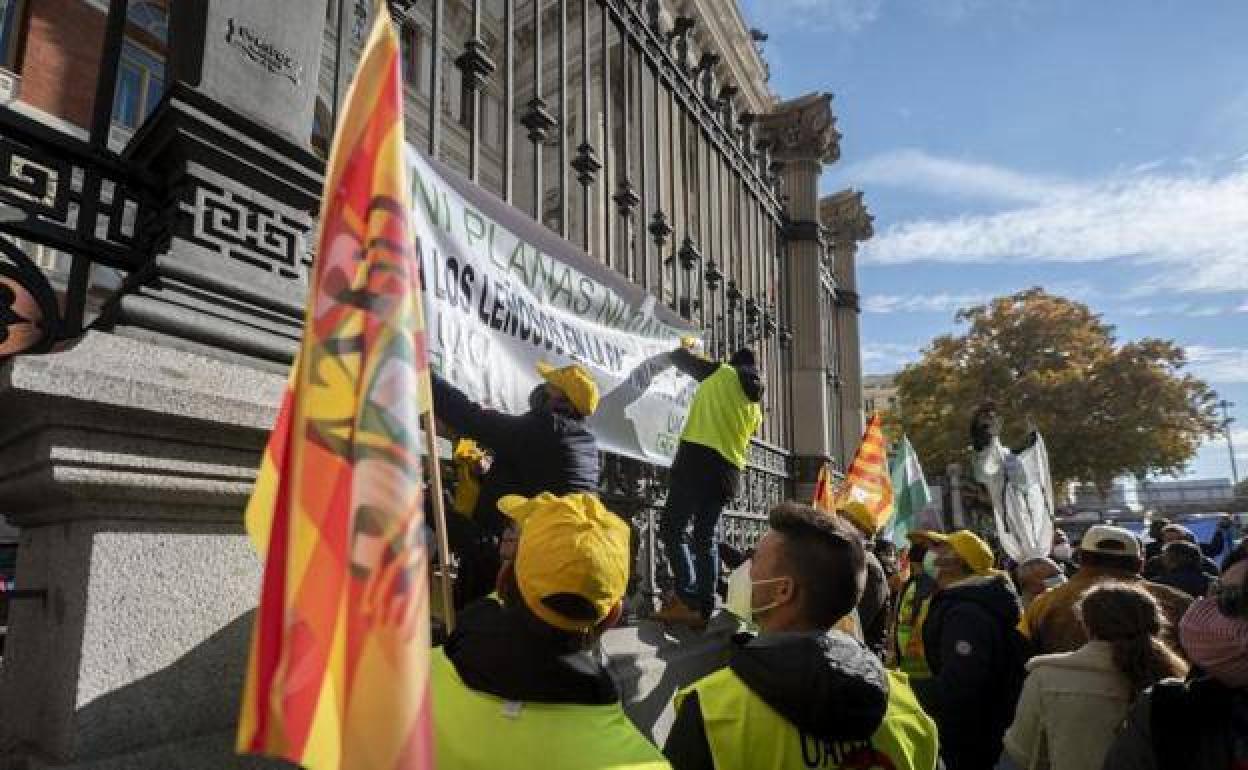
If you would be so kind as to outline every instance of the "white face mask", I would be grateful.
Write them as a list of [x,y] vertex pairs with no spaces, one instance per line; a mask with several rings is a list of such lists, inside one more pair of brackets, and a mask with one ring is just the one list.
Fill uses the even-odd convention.
[[1054,545],[1052,549],[1052,556],[1059,561],[1070,561],[1072,554],[1072,547],[1069,543],[1065,542]]
[[779,605],[777,601],[761,607],[753,607],[753,586],[788,580],[784,577],[768,579],[755,582],[751,580],[750,574],[751,560],[747,560],[732,572],[729,576],[725,601],[725,608],[744,622],[753,624],[758,613],[767,611]]

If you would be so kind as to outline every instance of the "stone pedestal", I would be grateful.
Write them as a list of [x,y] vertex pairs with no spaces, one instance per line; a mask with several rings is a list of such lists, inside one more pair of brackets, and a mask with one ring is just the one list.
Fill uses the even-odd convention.
[[772,146],[772,158],[782,165],[783,189],[787,199],[785,239],[787,243],[786,287],[789,297],[793,334],[791,379],[794,414],[792,448],[796,461],[795,499],[811,500],[819,467],[829,456],[832,412],[827,397],[827,380],[833,354],[826,331],[828,319],[825,297],[830,290],[830,277],[823,264],[824,232],[820,224],[818,189],[823,167],[839,158],[839,139],[831,109],[831,94],[811,94],[780,104],[760,121],[763,134]]
[[90,333],[65,353],[11,360],[0,371],[0,494],[10,521],[21,529],[17,576],[19,590],[46,592],[45,598],[14,601],[0,682],[0,767],[117,767],[140,768],[260,766],[248,760],[227,764],[250,633],[250,617],[258,592],[260,565],[242,528],[241,516],[284,382],[284,377],[114,335]]
[[326,0],[187,0],[171,4],[170,86],[164,102],[127,147],[125,161],[166,184],[158,190],[160,208],[169,215],[152,224],[150,258],[106,308],[99,326],[122,334],[281,371],[293,358],[299,339],[324,166],[310,145]]

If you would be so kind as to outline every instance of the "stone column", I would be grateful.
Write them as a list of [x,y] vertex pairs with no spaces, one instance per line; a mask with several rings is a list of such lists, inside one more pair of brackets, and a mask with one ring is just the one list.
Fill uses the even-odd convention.
[[160,108],[133,139],[123,158],[147,178],[158,220],[140,223],[142,268],[130,275],[93,330],[61,353],[20,358],[0,364],[0,503],[9,521],[21,528],[16,586],[28,597],[13,603],[0,683],[0,768],[200,768],[273,767],[278,763],[235,757],[231,749],[261,567],[243,531],[242,514],[300,332],[312,227],[320,195],[322,164],[309,149],[326,0],[179,0],[171,5],[170,88]]
[[788,221],[786,225],[787,259],[784,278],[793,335],[790,378],[792,385],[791,407],[797,500],[810,499],[819,467],[830,457],[829,428],[832,418],[826,392],[826,379],[831,360],[823,338],[822,292],[825,280],[823,230],[819,222],[818,186],[824,165],[838,160],[840,136],[835,127],[830,94],[816,93],[778,104],[773,112],[760,118],[763,138],[771,143],[773,159],[782,164],[782,179]]
[[861,192],[845,190],[823,199],[820,204],[822,220],[830,233],[833,269],[837,285],[835,306],[837,338],[835,342],[837,359],[835,389],[837,416],[833,445],[835,453],[843,467],[848,465],[857,449],[865,426],[863,403],[861,348],[859,325],[860,304],[856,276],[856,258],[857,244],[873,236],[872,219],[863,202]]

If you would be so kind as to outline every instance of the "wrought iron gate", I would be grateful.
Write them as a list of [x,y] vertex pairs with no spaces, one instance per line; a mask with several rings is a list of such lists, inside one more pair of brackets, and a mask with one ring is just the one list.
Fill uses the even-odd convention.
[[[531,215],[651,293],[703,331],[710,353],[720,357],[745,344],[755,348],[768,381],[763,430],[753,446],[741,491],[722,524],[724,539],[741,548],[750,546],[765,526],[764,511],[791,494],[790,316],[784,279],[784,196],[769,137],[756,135],[760,115],[745,105],[740,86],[725,79],[720,54],[699,38],[697,18],[670,14],[661,0],[390,0],[406,51],[408,139]],[[93,263],[135,274],[165,235],[171,212],[158,210],[166,181],[145,178],[106,146],[127,0],[111,0],[93,125],[87,140],[78,139],[0,107],[0,252],[0,355],[44,351],[83,332],[87,281]],[[322,148],[361,45],[371,3],[366,0],[329,0],[320,74],[319,144]],[[665,486],[660,469],[608,456],[602,489],[610,504],[638,521],[647,565],[653,563],[655,517]],[[60,299],[25,252],[31,243],[57,250],[72,258],[69,285]]]

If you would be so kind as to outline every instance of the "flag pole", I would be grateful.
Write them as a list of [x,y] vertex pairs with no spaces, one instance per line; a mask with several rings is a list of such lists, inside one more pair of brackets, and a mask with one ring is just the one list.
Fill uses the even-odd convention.
[[455,612],[452,599],[450,553],[440,467],[437,446],[437,431],[432,406],[421,415],[425,423],[424,430],[430,473],[430,491],[433,501],[432,507],[438,542],[438,554],[441,573],[441,587],[447,632],[453,632],[455,624]]
[[[431,402],[428,409],[423,412],[422,416],[430,474],[430,491],[433,501],[432,508],[434,520],[434,525],[438,540],[438,559],[442,578],[440,582],[444,608],[444,618],[448,633],[454,630],[455,622],[455,613],[452,596],[450,553],[440,467],[437,445],[437,430]],[[394,24],[395,22],[383,0],[372,0],[373,14]]]

